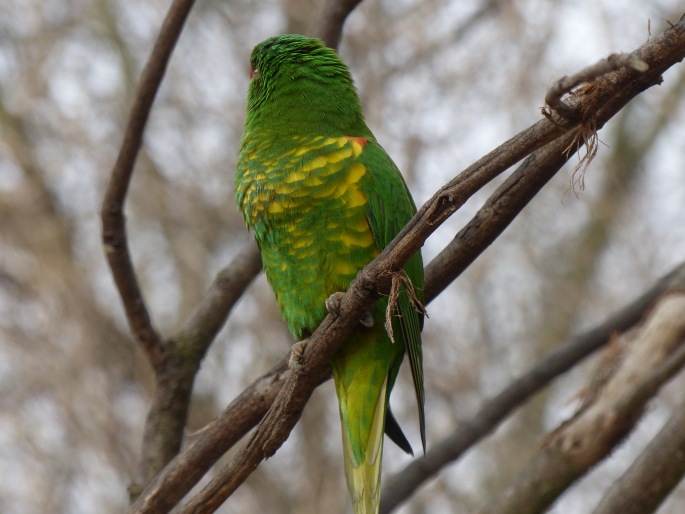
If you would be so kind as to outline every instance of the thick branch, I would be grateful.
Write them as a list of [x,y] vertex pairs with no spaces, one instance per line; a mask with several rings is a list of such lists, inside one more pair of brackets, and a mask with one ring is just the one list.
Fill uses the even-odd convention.
[[644,514],[655,512],[685,475],[685,403],[682,403],[670,419],[621,478],[614,483],[592,514],[611,514],[619,512],[623,514]]
[[509,225],[542,188],[559,170],[575,152],[564,152],[577,136],[575,130],[562,138],[545,146],[528,157],[517,169],[488,199],[469,223],[462,228],[452,241],[425,267],[425,295],[429,298],[435,298],[466,269]]

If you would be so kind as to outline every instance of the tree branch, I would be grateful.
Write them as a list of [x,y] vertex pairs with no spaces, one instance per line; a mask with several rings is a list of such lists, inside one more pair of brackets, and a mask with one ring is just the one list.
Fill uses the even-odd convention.
[[561,99],[563,96],[570,93],[576,87],[584,83],[588,83],[593,80],[610,72],[624,68],[629,68],[641,72],[648,71],[649,65],[633,54],[613,54],[608,57],[592,65],[569,77],[567,76],[561,78],[549,89],[545,99],[546,104],[562,116],[568,118],[573,118],[575,114],[573,109]]
[[149,114],[171,55],[194,0],[175,0],[171,6],[164,21],[157,41],[143,71],[126,127],[124,139],[111,175],[101,210],[103,243],[108,262],[124,306],[127,318],[133,334],[142,346],[153,368],[158,369],[162,364],[164,352],[162,340],[152,324],[133,266],[128,245],[124,212],[124,206],[136,159],[142,144],[142,138]]
[[623,514],[644,514],[656,511],[661,504],[681,480],[685,474],[685,402],[681,404],[668,422],[653,439],[622,477],[614,483],[592,514],[611,514],[619,512]]
[[559,170],[575,152],[563,152],[575,138],[575,132],[571,132],[559,140],[545,146],[528,157],[488,199],[471,220],[458,233],[455,237],[425,268],[425,294],[427,298],[435,298],[463,272],[509,225],[542,188]]
[[[155,372],[156,385],[145,426],[141,456],[136,476],[129,487],[129,494],[132,499],[137,499],[142,490],[179,452],[195,378],[205,354],[218,332],[224,324],[232,308],[261,269],[261,258],[256,244],[250,243],[244,247],[228,266],[219,273],[198,307],[178,333],[165,343],[167,356],[162,367]],[[260,404],[254,397],[241,395],[242,400],[254,402],[247,408],[259,408]],[[268,407],[267,403],[258,418],[247,418],[253,425],[257,423]],[[173,491],[179,490],[172,487],[167,496],[174,497]],[[269,372],[263,379],[270,380],[273,373]],[[256,392],[261,392],[261,387],[255,387]],[[227,442],[232,439],[224,435]],[[169,500],[164,496],[163,501]]]
[[[275,398],[289,372],[284,358],[278,366],[247,388],[244,393],[228,406],[224,411],[189,449],[171,462],[143,494],[140,500],[130,511],[151,513],[166,512],[164,505],[175,505],[197,482],[202,475],[239,439],[245,434],[263,417],[270,405],[263,398]],[[497,237],[566,159],[561,152],[545,151],[545,156],[535,153],[499,188],[455,239],[426,269],[426,302],[430,303],[459,273]],[[399,503],[408,497],[391,492],[398,489],[407,493],[419,486],[421,482],[438,471],[441,465],[431,467],[417,462],[417,466],[428,471],[423,477],[412,472],[413,483],[409,483],[406,478],[398,477],[398,488],[394,484],[394,479],[388,482],[383,495],[390,498],[388,505]],[[580,338],[579,346],[580,356],[568,355],[578,360],[597,347],[584,341],[606,340],[607,331],[622,329],[624,322],[611,318],[605,331]],[[674,272],[664,279],[627,314],[630,323],[636,322],[655,296],[661,293],[675,274]],[[558,358],[552,356],[541,366],[545,369]],[[454,460],[458,457],[458,449],[452,451]],[[565,352],[560,352],[559,361],[564,359]],[[497,410],[496,406],[484,408],[490,411]],[[277,372],[279,380],[270,379]],[[259,404],[254,405],[255,398],[260,398]],[[500,403],[506,404],[510,401],[505,398]],[[539,372],[534,370],[531,375],[538,376]],[[522,378],[521,382],[528,383],[528,378]],[[490,414],[486,417],[491,420],[494,415]],[[244,414],[248,409],[251,415]]]
[[512,485],[496,494],[478,512],[497,514],[525,512],[532,514],[544,512],[563,491],[615,448],[633,428],[643,413],[646,404],[685,364],[685,294],[681,291],[664,295],[656,305],[643,325],[634,333],[627,333],[616,345],[620,348],[609,355],[609,361],[602,371],[606,376],[600,377],[599,385],[591,390],[579,412],[549,435],[541,451],[530,460],[518,474]]
[[154,327],[136,276],[129,249],[124,212],[124,207],[136,160],[142,144],[144,130],[155,98],[174,48],[186,20],[193,5],[193,0],[175,0],[169,9],[152,52],[143,70],[128,120],[122,144],[104,197],[101,211],[102,225],[102,237],[106,255],[132,332],[144,351],[155,373],[156,387],[152,405],[147,418],[140,461],[134,478],[129,488],[130,497],[135,497],[146,483],[179,451],[186,419],[188,403],[192,389],[193,377],[179,380],[183,370],[188,370],[187,364],[178,353],[172,353],[176,345],[164,342]]
[[143,487],[178,453],[182,441],[193,384],[200,362],[216,334],[224,323],[232,307],[261,268],[261,258],[254,244],[246,247],[226,269],[219,273],[200,306],[175,337],[163,341],[153,325],[131,261],[125,224],[124,205],[149,115],[172,53],[193,4],[194,0],[175,0],[170,7],[161,28],[158,38],[142,73],[128,120],[123,140],[102,205],[103,241],[107,258],[133,334],[141,345],[155,373],[155,391],[145,425],[141,455],[136,474],[128,488],[132,500],[139,495]]
[[254,426],[260,421],[275,399],[282,387],[289,372],[287,360],[284,358],[266,374],[259,378],[230,404],[202,433],[201,437],[185,451],[178,455],[148,487],[135,504],[128,511],[132,513],[163,514],[169,512],[200,480],[210,467]]
[[339,44],[344,24],[350,13],[360,4],[362,0],[326,0],[321,14],[316,24],[317,29],[315,33],[317,37],[321,39],[331,48],[337,49]]

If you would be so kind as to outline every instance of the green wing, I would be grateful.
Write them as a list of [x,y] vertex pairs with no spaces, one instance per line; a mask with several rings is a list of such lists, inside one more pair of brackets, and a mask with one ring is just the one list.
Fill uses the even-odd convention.
[[[364,184],[362,188],[367,197],[367,217],[377,245],[381,249],[385,248],[416,213],[416,207],[400,172],[385,151],[375,142],[369,141],[359,159],[371,171],[369,181]],[[398,311],[392,322],[396,340],[404,343],[409,361],[417,399],[422,443],[425,452],[426,445],[424,403],[423,362],[420,332],[423,324],[423,315],[417,312],[403,287],[398,302]],[[416,296],[422,304],[424,300],[423,291],[424,284],[423,265],[421,253],[417,252],[405,265],[404,270],[412,282]],[[395,376],[399,369],[395,369]],[[391,385],[395,377],[391,378]]]

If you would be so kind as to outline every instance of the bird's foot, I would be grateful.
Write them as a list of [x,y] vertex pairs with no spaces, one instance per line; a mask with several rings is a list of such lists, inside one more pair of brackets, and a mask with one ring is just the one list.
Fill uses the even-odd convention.
[[291,348],[291,352],[289,360],[289,368],[293,371],[298,371],[301,367],[301,362],[303,358],[305,350],[310,340],[307,337],[305,340],[298,341],[293,344]]
[[364,312],[362,317],[359,321],[360,324],[366,328],[372,328],[374,324],[374,320],[372,315],[370,311],[369,312],[368,310]]
[[325,301],[325,305],[328,313],[338,318],[341,314],[341,303],[344,293],[339,291],[330,295]]
[[[332,315],[338,317],[341,315],[341,302],[345,292],[335,292],[328,297],[325,301],[325,305],[328,312]],[[365,311],[362,317],[359,321],[360,324],[366,328],[371,328],[374,324],[374,320],[370,311]]]

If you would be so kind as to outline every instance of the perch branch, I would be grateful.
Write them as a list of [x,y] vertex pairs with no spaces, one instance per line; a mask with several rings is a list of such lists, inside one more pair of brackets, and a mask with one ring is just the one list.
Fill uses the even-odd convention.
[[[577,123],[552,121],[545,118],[513,138],[468,168],[434,195],[383,252],[360,272],[341,301],[341,317],[334,319],[329,315],[312,336],[302,359],[300,373],[291,373],[273,405],[252,436],[215,478],[191,500],[182,512],[196,514],[213,512],[252,472],[265,459],[272,455],[289,435],[317,382],[312,376],[318,377],[350,331],[361,314],[387,287],[390,276],[401,268],[432,232],[474,193],[493,178],[527,155],[574,128]],[[642,76],[636,77],[634,73],[618,70],[599,78],[588,95],[576,95],[572,100],[579,112],[586,112],[591,105],[596,113],[607,106],[606,113],[608,118],[638,93],[661,80],[660,73],[677,61],[669,61],[677,51],[659,53],[666,40],[683,39],[682,28],[674,27],[637,50],[645,60],[653,60],[657,65]]]

